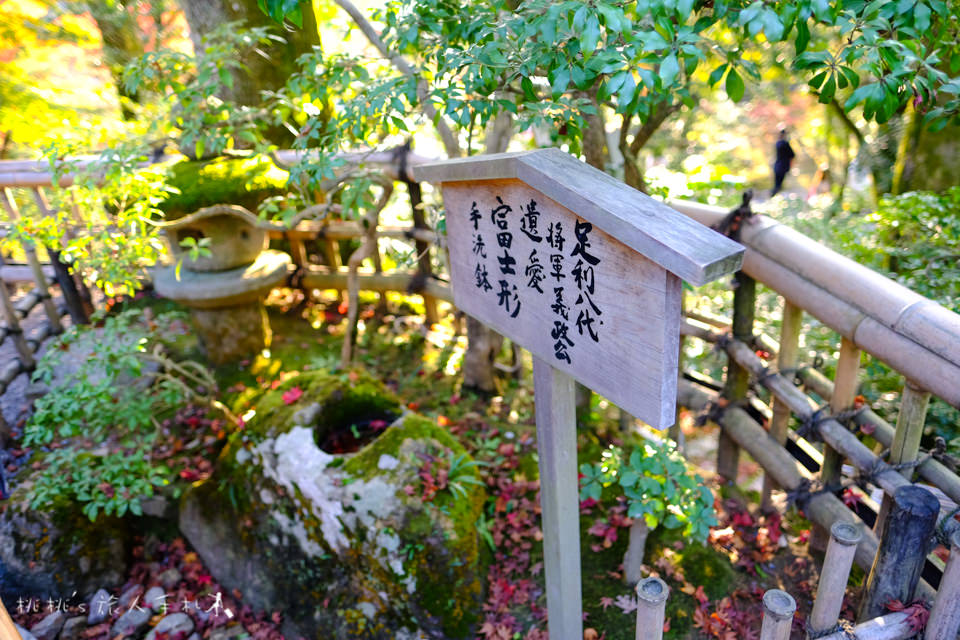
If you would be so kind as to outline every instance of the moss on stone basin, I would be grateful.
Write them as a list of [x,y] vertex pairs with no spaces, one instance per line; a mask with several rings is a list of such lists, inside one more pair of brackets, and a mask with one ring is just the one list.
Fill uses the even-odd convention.
[[[257,413],[244,430],[232,436],[211,478],[190,488],[181,505],[181,528],[217,579],[227,588],[240,588],[253,607],[284,612],[288,633],[310,637],[408,638],[422,631],[431,637],[469,637],[479,616],[481,593],[480,539],[474,523],[480,518],[485,496],[483,488],[459,476],[457,485],[433,492],[426,489],[420,472],[457,463],[459,470],[470,469],[464,449],[447,433],[424,417],[402,413],[399,401],[368,375],[357,371],[336,375],[323,372],[304,373],[291,379],[255,402]],[[320,433],[374,423],[376,432],[355,453],[335,454],[322,449]]]
[[240,205],[255,213],[260,203],[268,197],[285,193],[288,173],[277,167],[269,158],[261,157],[251,158],[220,158],[209,161],[180,161],[169,168],[169,183],[181,192],[169,196],[160,206],[169,221],[202,208],[218,204]]

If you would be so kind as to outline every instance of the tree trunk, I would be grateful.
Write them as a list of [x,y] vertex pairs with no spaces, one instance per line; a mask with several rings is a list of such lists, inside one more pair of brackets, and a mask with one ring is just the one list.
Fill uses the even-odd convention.
[[[251,49],[237,51],[237,57],[247,68],[234,73],[232,88],[224,87],[223,99],[247,106],[255,106],[262,102],[261,92],[280,89],[297,67],[296,61],[298,57],[311,51],[313,46],[320,44],[318,27],[311,3],[300,3],[303,13],[303,28],[284,29],[273,22],[258,6],[257,0],[179,0],[190,28],[190,37],[196,51],[202,50],[204,37],[227,22],[240,22],[245,27],[271,27],[275,32],[280,30],[285,42],[266,47],[257,47],[263,54]],[[292,138],[292,134],[282,126],[267,131],[268,139],[278,144],[288,144]]]
[[[898,181],[896,193],[919,190],[941,191],[960,183],[960,163],[955,162],[960,153],[960,127],[951,125],[938,132],[926,131],[919,122],[909,133],[914,134],[909,137],[902,156],[898,160],[898,166],[903,165]],[[918,122],[923,119],[917,116]]]
[[643,517],[634,518],[630,528],[628,546],[623,561],[625,582],[630,585],[635,585],[644,577],[642,567],[645,554],[646,541],[650,531]]
[[632,140],[628,140],[629,130],[633,119],[625,116],[620,135],[620,150],[624,158],[624,182],[630,186],[641,191],[646,192],[648,188],[644,179],[642,166],[639,157],[640,151],[658,129],[670,116],[681,108],[681,103],[673,103],[661,102],[654,106],[648,119],[640,125]]

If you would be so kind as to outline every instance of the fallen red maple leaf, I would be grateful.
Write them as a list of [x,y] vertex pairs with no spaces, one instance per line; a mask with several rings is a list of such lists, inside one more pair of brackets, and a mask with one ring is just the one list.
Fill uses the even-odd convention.
[[283,393],[282,398],[283,402],[287,405],[292,404],[302,397],[303,393],[302,389],[296,386]]

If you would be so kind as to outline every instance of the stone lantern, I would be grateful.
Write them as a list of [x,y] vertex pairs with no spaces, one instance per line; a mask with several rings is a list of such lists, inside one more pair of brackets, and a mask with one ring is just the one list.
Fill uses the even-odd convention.
[[[154,285],[158,294],[189,307],[201,344],[212,363],[218,365],[238,361],[255,355],[270,345],[271,334],[263,300],[273,288],[285,282],[291,267],[291,257],[285,253],[267,249],[269,226],[243,207],[217,204],[163,225],[174,263],[154,269]],[[208,246],[210,255],[192,258],[180,243],[187,238],[210,239]]]

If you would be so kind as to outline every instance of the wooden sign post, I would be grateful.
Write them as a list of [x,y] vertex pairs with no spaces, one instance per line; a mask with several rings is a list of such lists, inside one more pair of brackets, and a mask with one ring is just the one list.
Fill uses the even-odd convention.
[[699,285],[740,268],[743,247],[556,148],[529,152],[480,156],[414,167],[415,179],[442,184],[455,306],[530,350],[534,357],[534,379],[549,629],[553,640],[581,640],[582,629],[574,378],[654,427],[664,428],[674,423],[678,367],[681,279]]

